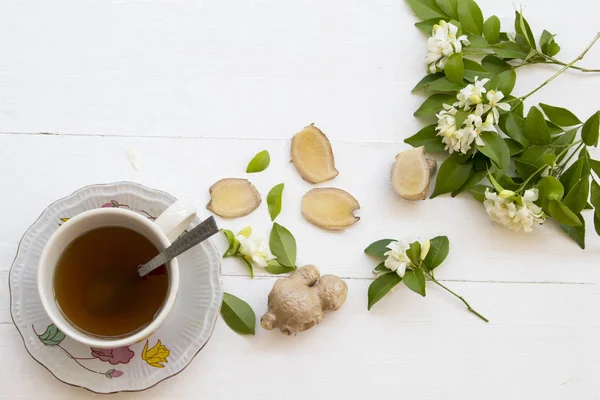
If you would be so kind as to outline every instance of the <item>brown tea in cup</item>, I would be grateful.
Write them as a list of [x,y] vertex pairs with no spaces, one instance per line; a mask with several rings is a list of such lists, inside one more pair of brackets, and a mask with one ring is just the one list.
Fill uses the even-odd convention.
[[69,244],[59,258],[54,275],[53,287],[57,303],[64,316],[77,328],[89,334],[101,337],[116,337],[125,336],[141,329],[150,324],[163,305],[168,294],[169,280],[167,269],[164,265],[158,268],[143,278],[138,277],[137,266],[153,258],[159,251],[153,243],[143,235],[126,227],[109,226],[88,231]]

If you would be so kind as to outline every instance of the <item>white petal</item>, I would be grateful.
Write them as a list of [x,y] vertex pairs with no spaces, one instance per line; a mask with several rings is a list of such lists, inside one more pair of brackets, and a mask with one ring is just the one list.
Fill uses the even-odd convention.
[[406,263],[400,263],[397,268],[396,271],[396,272],[401,278],[405,274],[406,268]]

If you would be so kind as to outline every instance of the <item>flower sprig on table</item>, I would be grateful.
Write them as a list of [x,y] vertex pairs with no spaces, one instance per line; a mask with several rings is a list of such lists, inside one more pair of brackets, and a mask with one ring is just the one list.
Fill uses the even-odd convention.
[[472,308],[466,300],[448,288],[437,280],[434,275],[434,271],[447,257],[449,250],[449,239],[445,236],[439,236],[429,240],[421,241],[408,239],[399,240],[387,239],[378,240],[367,247],[364,252],[369,255],[384,260],[375,267],[374,271],[378,276],[371,284],[368,290],[368,310],[391,290],[401,282],[412,291],[426,297],[426,281],[431,281],[462,301],[468,310],[484,321],[489,322],[486,318]]
[[[410,145],[425,147],[428,152],[447,152],[448,156],[440,167],[432,198],[448,192],[453,196],[468,190],[483,203],[492,220],[512,230],[531,231],[533,223],[541,223],[548,218],[554,219],[572,239],[585,249],[585,222],[581,214],[583,210],[593,208],[595,230],[600,235],[600,187],[592,173],[600,177],[600,161],[591,158],[587,147],[597,147],[600,131],[600,110],[593,114],[584,122],[567,109],[541,103],[525,112],[524,101],[568,69],[574,69],[584,72],[600,72],[600,69],[586,69],[576,65],[600,37],[600,32],[581,54],[568,64],[554,57],[561,51],[553,35],[544,29],[537,43],[528,22],[519,11],[515,12],[514,32],[502,31],[499,17],[493,16],[486,19],[474,0],[408,0],[409,5],[422,21],[415,24],[422,31],[431,35],[427,42],[427,75],[415,86],[430,95],[416,112],[414,116],[436,120],[405,141]],[[511,95],[516,83],[518,68],[530,64],[553,64],[563,67],[531,92],[519,97]],[[478,184],[487,178],[489,185]]]

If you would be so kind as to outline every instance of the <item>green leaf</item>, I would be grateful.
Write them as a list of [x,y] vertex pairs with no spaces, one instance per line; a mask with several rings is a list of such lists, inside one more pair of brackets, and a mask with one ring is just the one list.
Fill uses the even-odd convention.
[[471,160],[466,163],[462,164],[459,162],[461,157],[458,153],[453,153],[441,164],[436,181],[435,188],[430,198],[434,198],[441,194],[453,192],[461,187],[466,182],[470,175],[473,160]]
[[549,120],[546,120],[546,123],[548,127],[550,133],[553,138],[556,134],[557,135],[561,134],[566,130]]
[[531,48],[536,49],[536,44],[535,39],[528,23],[524,17],[517,11],[515,11],[515,21],[514,25],[516,33],[524,37],[527,42]]
[[542,166],[546,164],[544,158],[546,156],[550,154],[554,156],[552,147],[546,146],[534,145],[527,148],[521,155],[519,159],[521,161],[530,164],[534,166],[536,170]]
[[240,254],[236,256],[238,258],[246,265],[249,271],[250,278],[253,279],[254,277],[253,265],[252,264],[246,257]]
[[570,111],[564,108],[552,106],[546,104],[540,103],[540,106],[546,115],[551,121],[557,125],[566,127],[576,125],[582,122]]
[[590,190],[590,181],[588,175],[579,180],[572,188],[567,194],[563,200],[564,205],[568,207],[572,211],[577,214],[579,213],[586,207]]
[[458,84],[462,86],[464,74],[464,67],[461,53],[453,53],[448,59],[444,67],[444,72],[449,81]]
[[509,150],[510,156],[511,157],[513,157],[520,154],[524,151],[524,149],[520,143],[513,139],[509,138],[505,138],[504,140]]
[[414,24],[416,27],[424,33],[428,35],[432,35],[433,27],[434,25],[439,24],[440,20],[440,18],[433,18],[418,22]]
[[524,134],[530,143],[539,144],[549,144],[551,141],[551,137],[544,117],[540,110],[536,107],[531,107],[529,111],[525,121]]
[[524,131],[524,120],[518,116],[511,112],[501,115],[500,118],[499,125],[501,129],[505,134],[519,143],[525,148],[529,147],[529,142],[525,136]]
[[409,245],[409,249],[407,251],[407,255],[411,261],[415,266],[418,266],[420,262],[421,245],[420,242],[416,241]]
[[470,43],[470,45],[464,48],[463,51],[474,54],[490,54],[494,52],[490,47],[490,45],[484,37],[474,34],[476,35],[468,35],[468,39]]
[[555,56],[561,50],[560,46],[556,43],[554,37],[557,36],[552,34],[545,29],[542,33],[540,40],[540,46],[543,54],[545,54],[551,57]]
[[526,179],[533,174],[537,170],[536,166],[526,162],[516,159],[514,162],[515,168],[518,175],[520,177],[523,179]]
[[[437,236],[430,240],[430,249],[425,258],[423,263],[426,268],[431,271],[438,267],[446,258],[449,252],[449,240],[447,236]],[[478,193],[485,193],[485,186],[482,192]]]
[[275,260],[268,260],[267,263],[266,269],[268,273],[276,275],[278,274],[282,274],[289,273],[295,270],[297,268],[295,267],[289,267],[281,265],[280,263]]
[[488,71],[481,65],[474,61],[469,59],[463,58],[464,72],[464,78],[471,82],[475,81],[475,77],[483,78],[487,78],[491,77],[491,73]]
[[284,227],[276,223],[274,223],[271,231],[269,244],[271,251],[281,265],[294,268],[296,260],[296,241],[292,234]]
[[373,281],[369,287],[368,292],[368,310],[370,310],[374,304],[375,304],[394,287],[401,282],[402,278],[398,274],[394,272],[389,272],[391,273],[384,274],[380,276]]
[[516,71],[512,70],[507,70],[493,77],[488,84],[489,89],[494,89],[500,91],[505,95],[509,95],[512,91],[515,85],[516,81]]
[[440,93],[436,93],[431,96],[427,99],[425,101],[414,114],[414,116],[419,117],[427,117],[434,116],[438,113],[443,109],[443,104],[447,104],[450,105],[454,103],[456,99],[456,95],[444,94]]
[[448,16],[452,19],[458,19],[457,8],[457,0],[436,0],[436,3],[439,8]]
[[592,180],[591,187],[591,191],[590,202],[594,208],[596,217],[600,212],[600,185],[594,180]]
[[415,270],[406,270],[404,276],[403,274],[402,280],[407,287],[412,291],[419,294],[424,297],[426,295],[425,288],[425,277],[423,272],[420,268]]
[[40,335],[37,335],[40,340],[44,345],[49,346],[56,346],[60,344],[64,340],[65,336],[54,324],[50,324],[46,329],[44,333]]
[[561,202],[558,200],[550,200],[548,210],[550,216],[556,220],[561,224],[569,226],[581,226],[581,222],[575,213],[574,213]]
[[253,173],[260,172],[264,170],[269,166],[270,162],[270,156],[267,150],[263,150],[255,155],[253,159],[249,163],[246,170],[247,173]]
[[460,193],[469,190],[482,180],[487,174],[487,170],[483,170],[477,171],[472,170],[470,175],[466,182],[458,189],[451,193],[451,197],[454,197]]
[[566,192],[568,193],[581,178],[589,174],[584,173],[584,168],[585,160],[580,159],[575,162],[566,170],[561,174],[560,179],[561,184],[564,186]]
[[225,253],[223,254],[223,258],[232,256],[236,254],[239,248],[240,244],[235,237],[235,235],[232,231],[224,229],[219,230],[224,234],[228,241],[229,246]]
[[493,55],[487,55],[482,59],[481,63],[484,68],[488,71],[493,74],[499,74],[507,70],[511,70],[513,67],[502,59],[497,57]]
[[485,199],[485,195],[486,189],[489,189],[489,187],[485,185],[475,185],[469,190],[470,192],[477,201],[483,202]]
[[500,30],[501,26],[499,18],[497,16],[493,15],[486,20],[483,27],[483,33],[487,41],[492,44],[499,42],[500,34]]
[[584,143],[588,146],[597,146],[600,133],[600,111],[598,111],[594,114],[585,122],[581,131],[581,137]]
[[419,132],[412,136],[404,140],[404,142],[414,147],[424,146],[428,153],[443,152],[445,148],[445,146],[435,130],[436,124],[432,124],[423,128]]
[[391,242],[396,240],[392,239],[381,239],[370,244],[364,251],[368,255],[381,258],[385,258],[387,256],[383,255],[390,250],[387,247]]
[[438,6],[434,0],[407,0],[409,5],[417,17],[424,20],[435,18],[440,19],[444,19],[449,18]]
[[385,266],[385,262],[380,262],[374,269],[374,271],[378,273],[387,273],[391,271]]
[[578,219],[580,220],[581,224],[580,226],[571,226],[560,224],[560,228],[570,237],[583,249],[585,249],[585,222],[581,214],[577,214]]
[[600,161],[592,159],[589,159],[589,164],[591,168],[596,174],[596,175],[600,177]]
[[269,192],[267,196],[267,203],[270,216],[273,222],[279,214],[281,210],[282,206],[282,194],[284,187],[284,183],[281,183],[274,186]]
[[477,149],[492,160],[497,165],[500,170],[504,170],[508,168],[510,161],[510,152],[505,142],[498,134],[491,132],[481,132],[480,137],[486,145],[482,146],[477,146]]
[[427,87],[430,83],[444,77],[444,73],[437,73],[435,74],[429,74],[422,78],[412,90],[413,91],[415,91],[419,89]]
[[221,310],[221,315],[226,324],[236,333],[244,335],[255,335],[256,318],[255,314],[251,307],[245,302],[239,298],[228,293],[223,293],[223,300]]
[[429,85],[425,86],[425,93],[438,92],[450,92],[455,93],[462,89],[465,85],[461,79],[461,84],[454,83],[450,81],[447,77],[442,77],[430,83]]
[[511,177],[507,175],[502,175],[504,176],[499,177],[498,182],[504,188],[508,190],[512,190],[514,191],[518,189],[521,185],[523,181],[521,178],[517,177]]
[[496,44],[492,45],[492,50],[493,48],[495,54],[501,58],[506,59],[524,59],[527,57],[528,53],[524,51],[517,43],[509,41],[504,41]]
[[457,10],[459,22],[460,22],[464,30],[474,34],[481,35],[483,31],[483,26],[484,22],[483,17],[481,10],[477,4],[472,0],[458,0],[458,5]]
[[563,186],[558,179],[552,176],[546,176],[540,180],[537,186],[539,190],[539,194],[540,198],[545,198],[551,200],[558,201],[562,199],[564,194],[564,190]]

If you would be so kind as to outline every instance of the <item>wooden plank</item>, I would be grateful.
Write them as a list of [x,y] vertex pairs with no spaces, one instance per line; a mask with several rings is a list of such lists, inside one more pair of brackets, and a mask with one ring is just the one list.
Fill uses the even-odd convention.
[[[353,194],[361,204],[360,222],[343,232],[327,232],[306,222],[300,212],[301,198],[312,186],[302,180],[289,162],[289,141],[243,140],[89,137],[36,135],[0,135],[0,163],[3,167],[3,194],[0,198],[0,209],[11,211],[0,225],[0,243],[3,247],[1,269],[8,269],[20,236],[50,203],[85,185],[124,180],[130,180],[167,191],[178,197],[184,197],[196,204],[202,217],[209,215],[204,206],[208,200],[208,187],[217,180],[228,177],[247,177],[256,185],[264,200],[269,189],[277,183],[284,182],[283,209],[277,221],[291,230],[298,242],[298,265],[315,264],[325,272],[351,277],[372,278],[371,270],[377,263],[363,254],[363,249],[373,241],[386,237],[397,238],[413,235],[428,238],[445,234],[451,239],[451,251],[446,263],[439,268],[438,278],[455,280],[551,282],[597,282],[599,274],[593,259],[600,250],[600,240],[591,228],[588,233],[588,249],[583,251],[550,222],[530,234],[515,234],[491,223],[483,207],[467,194],[455,199],[444,197],[418,202],[403,201],[393,193],[388,176],[390,166],[397,151],[405,149],[405,145],[392,146],[383,144],[334,141],[333,145],[340,176],[320,186],[340,187]],[[267,239],[271,225],[265,201],[260,207],[248,217],[232,220],[218,219],[219,226],[237,231],[248,225]],[[268,148],[272,158],[270,167],[261,174],[245,174],[245,167],[254,154]],[[232,260],[226,260],[224,274],[247,274],[246,268]],[[139,157],[141,168],[136,172],[127,157],[127,149],[134,149]]]
[[[349,294],[345,305],[338,311],[327,315],[320,326],[291,338],[259,328],[255,337],[243,337],[234,333],[219,319],[213,338],[186,371],[144,393],[127,395],[129,399],[202,398],[220,398],[302,399],[316,395],[320,398],[436,399],[472,398],[505,399],[509,397],[524,398],[531,392],[549,399],[592,399],[600,390],[600,385],[593,371],[600,361],[597,339],[600,329],[593,316],[598,313],[599,288],[594,285],[567,285],[456,283],[452,286],[492,321],[487,325],[467,312],[459,302],[432,286],[424,299],[401,286],[368,312],[366,308],[367,280],[348,280]],[[0,379],[3,398],[37,399],[41,388],[46,399],[92,398],[83,391],[64,386],[29,358],[14,327],[0,324],[0,353],[6,361]],[[258,319],[266,309],[266,298],[274,279],[250,279],[243,277],[225,277],[224,289],[246,300],[255,309]]]
[[[314,0],[239,2],[233,7],[227,2],[169,1],[125,1],[99,2],[92,0],[28,1],[4,0],[0,14],[0,35],[3,39],[0,60],[0,132],[54,132],[78,134],[276,138],[287,137],[309,123],[316,122],[334,139],[398,142],[418,130],[422,123],[411,115],[424,98],[409,91],[425,73],[426,37],[412,26],[416,20],[404,2],[385,0],[338,0],[325,2]],[[567,63],[576,56],[595,35],[598,25],[592,2],[579,0],[569,3],[574,12],[566,14],[560,2],[531,1],[525,14],[537,35],[545,28],[557,34]],[[530,99],[570,107],[582,118],[596,111],[594,102],[579,101],[599,87],[596,79],[573,72],[555,81],[549,89]],[[511,1],[479,1],[486,15],[500,14],[504,30],[513,30],[513,6]],[[551,75],[557,69],[538,67],[520,72],[516,93],[522,94]],[[582,64],[597,68],[600,63],[600,51],[591,51]]]

